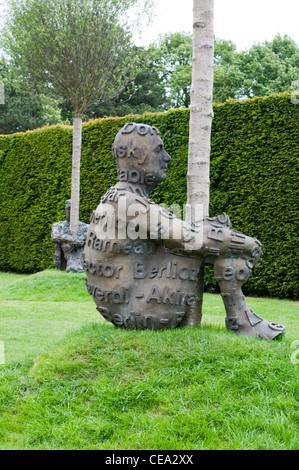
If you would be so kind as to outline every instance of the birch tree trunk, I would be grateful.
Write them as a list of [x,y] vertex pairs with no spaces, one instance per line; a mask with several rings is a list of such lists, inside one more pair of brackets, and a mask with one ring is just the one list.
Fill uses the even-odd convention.
[[[211,130],[213,115],[212,103],[214,66],[214,0],[193,0],[193,46],[192,79],[190,96],[191,100],[190,109],[188,162],[187,183],[187,201],[185,218],[187,222],[193,222],[209,215],[210,158]],[[197,300],[190,308],[188,314],[183,320],[183,325],[193,327],[201,325],[204,282],[204,260],[201,265],[197,285]]]
[[211,129],[213,116],[212,100],[213,94],[214,60],[214,0],[193,0],[193,47],[192,80],[190,96],[191,100],[190,111],[189,136],[188,168],[187,179],[187,205],[191,206],[193,210],[195,206],[202,204],[204,217],[209,215],[210,158]]
[[72,165],[72,171],[71,194],[71,206],[70,225],[70,229],[73,234],[76,234],[78,230],[79,220],[79,214],[80,192],[80,167],[81,153],[82,131],[82,114],[75,114],[73,124],[73,142]]

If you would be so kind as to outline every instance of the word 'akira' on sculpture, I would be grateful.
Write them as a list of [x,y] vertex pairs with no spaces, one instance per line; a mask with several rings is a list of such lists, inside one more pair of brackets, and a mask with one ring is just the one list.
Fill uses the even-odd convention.
[[250,336],[257,335],[263,338],[272,339],[283,333],[285,328],[275,322],[265,320],[247,306],[241,287],[248,279],[252,270],[259,265],[262,254],[262,246],[259,241],[232,229],[229,218],[225,213],[213,218],[202,218],[200,207],[192,209],[196,215],[195,223],[187,223],[153,202],[149,197],[150,191],[166,179],[167,168],[171,158],[165,150],[158,129],[144,124],[129,123],[119,130],[113,143],[112,152],[118,166],[118,183],[106,192],[92,216],[85,240],[83,267],[87,275],[86,280],[88,291],[93,297],[98,310],[105,319],[120,327],[139,329],[160,329],[199,325],[201,317],[201,266],[208,262],[214,266],[214,274],[219,285],[226,312],[226,328],[236,333]]

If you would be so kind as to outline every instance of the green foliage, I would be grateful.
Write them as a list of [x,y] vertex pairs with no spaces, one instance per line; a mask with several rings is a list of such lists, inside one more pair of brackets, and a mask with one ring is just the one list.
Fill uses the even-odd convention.
[[16,73],[10,68],[7,62],[2,57],[0,60],[0,82],[3,82],[4,86],[4,93],[5,103],[0,105],[0,134],[9,134],[14,132],[18,132],[36,128],[46,124],[46,122],[43,117],[43,109],[42,104],[38,96],[37,97],[31,89],[25,91],[20,89],[18,82]]
[[240,103],[231,101],[215,106],[215,118],[213,124],[213,149],[211,163],[211,190],[212,194],[210,210],[212,215],[224,211],[229,214],[234,228],[260,240],[264,246],[264,255],[262,265],[254,272],[245,286],[245,292],[253,292],[258,295],[265,294],[275,296],[298,296],[299,263],[298,242],[298,174],[299,152],[298,134],[299,130],[299,107],[291,103],[290,93],[284,93],[266,98],[257,98]]
[[84,117],[93,118],[103,117],[107,116],[112,117],[116,116],[121,117],[130,114],[142,114],[145,112],[156,112],[164,110],[165,106],[165,88],[159,77],[157,69],[154,66],[150,56],[144,48],[140,47],[135,47],[135,54],[140,57],[140,61],[142,65],[141,69],[136,76],[120,94],[102,104],[97,103],[89,107],[84,114]]
[[[122,83],[120,94],[117,90],[110,95],[106,93],[102,100],[98,99],[84,111],[83,121],[106,116],[124,116],[128,114],[141,114],[145,112],[158,112],[174,108],[187,108],[190,104],[190,90],[192,74],[192,36],[185,33],[172,33],[164,36],[147,48],[133,46],[132,53],[136,61],[135,78]],[[238,99],[246,97],[263,96],[287,90],[298,80],[299,58],[299,47],[290,37],[277,35],[272,41],[253,45],[249,50],[237,51],[235,43],[215,38],[213,102],[218,103],[225,102],[228,98]],[[24,90],[16,92],[15,85],[19,76],[19,86],[24,82],[23,76],[18,71],[18,65],[14,67],[10,62],[11,72],[15,69],[13,78],[5,76],[5,82],[7,101],[5,106],[0,105],[0,133],[9,133],[28,130],[45,124],[72,123],[74,111],[69,98],[52,100],[44,95],[40,96],[27,85]],[[0,59],[0,70],[5,64],[4,59]],[[74,73],[68,73],[68,77],[72,77]]]
[[248,97],[259,96],[263,96],[283,91],[288,90],[294,80],[298,80],[299,60],[299,47],[292,39],[287,36],[281,37],[280,35],[276,35],[273,41],[254,45],[247,51],[243,51],[238,54],[238,66],[243,75],[243,83],[241,89],[243,94]]
[[267,41],[263,43],[255,44],[248,50],[238,52],[235,45],[230,41],[215,40],[215,47],[214,91],[213,96],[214,102],[223,102],[230,97],[236,99],[244,97],[265,96],[274,93],[282,92],[289,89],[294,81],[298,79],[299,61],[299,47],[290,37],[284,36],[276,35],[272,41]]
[[185,33],[171,33],[163,36],[155,43],[150,46],[149,50],[149,54],[152,58],[154,66],[158,73],[161,82],[164,86],[167,93],[167,97],[165,109],[183,107],[188,107],[190,103],[190,90],[192,74],[192,36]]
[[5,103],[0,105],[0,134],[10,134],[35,129],[48,124],[50,125],[60,123],[67,124],[71,123],[66,119],[64,120],[61,115],[61,110],[59,107],[59,101],[45,95],[38,95],[34,89],[29,87],[27,88],[22,85],[22,78],[18,73],[16,68],[4,58],[0,58],[0,82],[2,81],[4,85],[4,91]]
[[145,6],[141,0],[45,0],[41,2],[37,0],[8,0],[9,7],[6,22],[0,37],[4,48],[22,77],[24,82],[31,85],[41,93],[48,94],[56,99],[64,99],[71,103],[75,114],[83,114],[87,107],[95,102],[103,102],[119,93],[136,74],[138,66],[132,45],[133,29],[141,28],[151,9],[153,3],[149,0]]
[[1,269],[25,272],[31,272],[44,269],[50,265],[50,254],[52,250],[52,242],[49,236],[49,228],[52,224],[53,218],[64,220],[65,194],[69,193],[70,187],[72,140],[71,128],[60,126],[25,133],[21,133],[1,138],[0,163],[0,186],[1,227],[0,243],[3,248],[1,255]]
[[240,94],[239,90],[241,89],[244,81],[244,73],[238,62],[239,55],[234,44],[230,41],[224,40],[219,40],[215,39],[214,62],[214,73],[213,96],[213,101],[217,103],[223,102],[230,98],[239,98]]
[[[298,191],[297,178],[299,147],[299,107],[291,103],[291,93],[286,93],[241,102],[229,101],[221,105],[214,105],[215,116],[213,121],[211,163],[211,191],[210,212],[212,216],[225,212],[230,216],[234,228],[259,239],[264,244],[264,257],[261,266],[255,271],[244,286],[246,294],[286,297],[297,297],[299,269],[298,262]],[[35,272],[52,266],[53,246],[50,234],[52,223],[65,219],[64,205],[70,194],[72,138],[71,128],[66,126],[54,126],[26,133],[0,137],[0,270],[20,272]],[[116,164],[111,155],[111,146],[118,128],[131,121],[142,122],[153,125],[160,129],[167,152],[172,156],[166,181],[153,191],[152,197],[157,203],[185,205],[186,201],[186,181],[188,146],[189,110],[177,109],[161,114],[130,115],[122,118],[110,118],[91,121],[83,125],[80,220],[88,223],[91,213],[97,206],[101,197],[110,186],[116,183]],[[211,272],[207,269],[206,288],[210,290],[217,288]]]
[[[249,50],[237,51],[235,44],[228,40],[215,39],[214,62],[214,78],[213,101],[219,103],[231,98],[237,99],[246,97],[263,96],[288,90],[294,81],[298,80],[299,58],[299,47],[292,39],[287,36],[276,35],[272,41],[253,45]],[[174,33],[163,36],[149,48],[149,53],[167,94],[167,99],[165,103],[165,109],[172,107],[188,107],[190,103],[190,90],[192,75],[192,36],[184,33]]]

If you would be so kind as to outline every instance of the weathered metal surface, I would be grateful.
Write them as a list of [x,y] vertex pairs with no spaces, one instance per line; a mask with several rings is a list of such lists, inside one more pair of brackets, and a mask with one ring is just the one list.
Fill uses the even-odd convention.
[[66,212],[66,221],[54,223],[52,226],[51,236],[54,243],[54,256],[53,263],[55,267],[61,270],[65,270],[68,272],[83,272],[83,255],[85,235],[88,228],[88,224],[79,222],[78,230],[76,234],[73,234],[70,229],[70,211],[71,201],[67,200],[65,208]]
[[140,329],[144,328],[153,329],[175,328],[179,325],[193,303],[198,301],[196,288],[199,274],[200,261],[173,254],[166,250],[164,246],[144,241],[133,243],[129,241],[119,244],[112,241],[102,245],[102,251],[92,253],[86,248],[84,265],[87,275],[87,286],[89,293],[93,296],[98,310],[106,319],[118,326]]
[[201,321],[202,289],[202,266],[208,262],[214,265],[215,278],[219,284],[226,311],[226,327],[235,333],[249,336],[257,335],[263,338],[272,339],[284,332],[285,328],[274,322],[269,322],[253,312],[247,305],[241,288],[253,269],[261,263],[262,246],[259,241],[232,229],[229,217],[225,214],[210,218],[200,217],[200,208],[192,208],[198,216],[193,223],[187,223],[153,202],[149,197],[150,191],[166,179],[166,171],[171,158],[165,150],[158,129],[143,124],[129,123],[117,132],[112,151],[118,165],[118,183],[108,190],[91,216],[85,242],[83,267],[87,275],[87,290],[93,297],[98,310],[105,319],[120,327],[139,329],[156,329],[175,328],[179,326],[199,326]]

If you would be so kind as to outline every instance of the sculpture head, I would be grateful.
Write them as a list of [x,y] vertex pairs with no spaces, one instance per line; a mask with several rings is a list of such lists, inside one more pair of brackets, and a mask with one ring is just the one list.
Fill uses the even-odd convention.
[[160,133],[156,127],[143,124],[129,123],[119,130],[115,138],[112,148],[113,157],[116,159],[118,167],[118,177],[119,181],[126,181],[130,183],[148,186],[150,190],[165,180],[168,164],[171,158],[164,148]]

